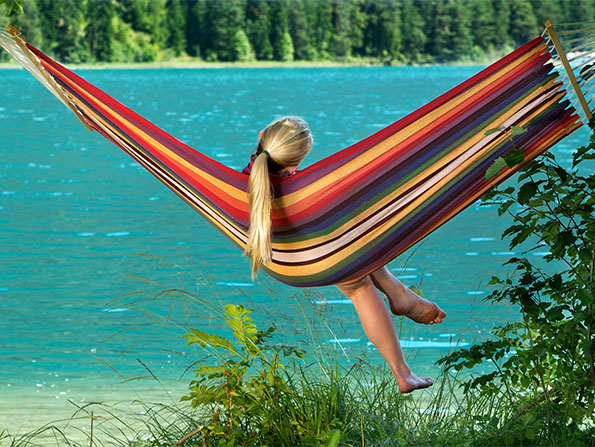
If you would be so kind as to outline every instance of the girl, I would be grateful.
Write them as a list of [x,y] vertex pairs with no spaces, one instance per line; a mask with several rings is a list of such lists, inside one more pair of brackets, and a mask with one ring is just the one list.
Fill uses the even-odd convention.
[[[418,323],[427,324],[441,323],[446,315],[437,305],[419,296],[406,287],[383,266],[369,275],[355,282],[337,285],[340,291],[352,301],[367,336],[384,358],[397,382],[401,392],[406,393],[417,389],[429,387],[433,384],[431,379],[418,377],[408,368],[387,307],[380,291],[388,298],[390,310],[393,314],[405,316]],[[262,265],[270,262],[272,254],[271,239],[271,185],[269,176],[291,176],[295,173],[299,165],[312,148],[313,140],[307,125],[302,119],[295,117],[284,117],[274,121],[265,129],[260,132],[256,153],[252,155],[250,164],[242,171],[250,175],[249,188],[250,225],[248,235],[248,241],[245,251],[251,260],[253,277]]]

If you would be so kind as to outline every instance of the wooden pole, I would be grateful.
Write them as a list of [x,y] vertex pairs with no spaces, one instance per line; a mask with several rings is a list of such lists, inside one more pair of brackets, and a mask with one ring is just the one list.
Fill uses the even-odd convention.
[[50,75],[41,64],[39,60],[28,48],[22,35],[14,25],[11,24],[7,26],[6,30],[26,56],[27,56],[37,69],[44,77],[47,82],[51,86],[52,90],[75,115],[90,132],[94,130],[75,105],[74,105],[65,91]]
[[558,36],[552,24],[548,19],[545,22],[546,29],[558,54],[568,76],[568,78],[577,97],[588,121],[592,120],[592,114],[585,99],[570,65],[566,57],[566,55],[559,40]]

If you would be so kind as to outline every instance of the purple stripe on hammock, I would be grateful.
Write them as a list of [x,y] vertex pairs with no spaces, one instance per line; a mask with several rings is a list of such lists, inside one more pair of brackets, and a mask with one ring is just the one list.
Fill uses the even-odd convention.
[[[375,248],[366,250],[366,259],[358,258],[358,262],[353,262],[325,279],[324,283],[335,283],[345,281],[350,277],[357,277],[357,272],[369,267],[371,262],[379,267],[394,259],[394,254],[404,250],[410,243],[427,230],[436,219],[428,220],[428,215],[443,216],[447,214],[449,210],[458,206],[460,202],[466,200],[468,196],[460,195],[461,191],[468,191],[485,183],[484,173],[494,159],[512,149],[512,144],[508,143],[498,153],[495,157],[484,162],[451,188],[437,200],[432,201],[424,210],[413,217],[403,226],[398,227],[391,235]],[[571,108],[563,110],[569,103],[565,100],[566,104],[562,104],[543,117],[532,129],[539,128],[538,132],[525,141],[519,143],[516,147],[523,147],[531,144],[557,126],[558,119],[565,119],[575,111]],[[453,197],[460,197],[460,200],[452,201]],[[450,201],[451,206],[444,206]],[[551,118],[556,118],[556,121],[551,121]],[[391,251],[385,248],[391,246]],[[401,236],[407,234],[406,239]]]
[[[302,219],[298,226],[286,226],[280,231],[275,231],[275,241],[282,242],[284,234],[291,238],[297,235],[306,235],[328,226],[329,218],[325,217],[330,214],[334,221],[340,220],[349,213],[404,177],[440,152],[483,122],[490,116],[490,111],[496,108],[501,108],[501,102],[512,102],[532,89],[548,77],[548,73],[542,73],[539,78],[530,81],[525,79],[521,84],[512,86],[512,89],[521,89],[509,95],[502,95],[503,90],[499,90],[485,100],[466,111],[461,117],[468,115],[465,119],[444,127],[444,134],[432,135],[430,141],[437,140],[434,146],[426,145],[427,139],[421,142],[411,148],[402,156],[394,160],[388,168],[365,180],[370,183],[358,193],[347,206],[340,200],[332,202],[311,215],[308,219]],[[338,213],[331,213],[335,209],[339,209]],[[428,146],[427,150],[423,151],[423,146]],[[468,124],[460,127],[466,120]],[[507,84],[507,88],[511,90],[511,86]],[[492,103],[488,103],[491,99]]]

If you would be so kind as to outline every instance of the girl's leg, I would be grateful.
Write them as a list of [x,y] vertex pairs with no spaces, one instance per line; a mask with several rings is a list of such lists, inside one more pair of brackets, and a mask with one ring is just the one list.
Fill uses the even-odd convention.
[[385,266],[373,272],[370,276],[375,286],[386,295],[389,301],[391,312],[396,315],[403,315],[418,323],[429,324],[441,323],[447,314],[439,308],[436,304],[425,299],[416,294],[400,282]]
[[384,300],[372,282],[371,278],[368,276],[358,282],[346,285],[338,285],[339,290],[352,301],[357,312],[366,335],[378,350],[389,366],[393,375],[396,379],[401,392],[406,393],[417,389],[429,387],[434,383],[428,378],[421,378],[412,373],[406,362],[389,312]]

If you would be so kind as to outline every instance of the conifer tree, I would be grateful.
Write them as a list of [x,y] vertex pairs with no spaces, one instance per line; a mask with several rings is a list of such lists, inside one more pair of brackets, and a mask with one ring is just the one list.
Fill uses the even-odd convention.
[[191,56],[200,58],[205,47],[205,39],[204,34],[206,26],[205,22],[206,0],[189,0],[184,3],[186,9],[185,13],[186,19],[186,30],[185,34],[186,48],[186,52]]
[[244,24],[245,0],[227,0],[225,1],[210,1],[206,3],[206,40],[206,47],[205,56],[207,60],[235,61],[239,58],[238,31],[243,29]]
[[531,4],[529,0],[511,0],[510,5],[510,9],[511,13],[510,18],[510,25],[509,32],[511,37],[517,46],[521,45],[535,37],[539,34],[539,27]]
[[403,28],[403,49],[409,61],[414,63],[422,61],[427,39],[425,31],[425,22],[419,11],[414,4],[412,0],[403,0],[402,18]]
[[173,50],[174,54],[178,56],[184,51],[185,45],[185,36],[184,32],[185,28],[185,18],[180,0],[168,0],[166,4],[166,21],[165,23],[168,34],[167,44],[169,48]]
[[316,51],[312,43],[312,32],[309,20],[313,16],[307,12],[304,0],[292,0],[292,6],[288,12],[289,30],[294,47],[294,58],[300,60],[312,60],[316,58]]
[[112,18],[115,12],[113,2],[109,0],[98,2],[87,2],[86,15],[89,21],[85,30],[85,39],[93,59],[97,61],[110,61],[113,55],[112,41],[113,37],[113,33]]
[[255,55],[258,60],[269,60],[273,59],[273,49],[270,41],[271,27],[268,2],[265,0],[255,0],[247,2],[246,17],[246,23],[247,35],[253,47]]
[[286,0],[278,0],[270,3],[270,10],[271,23],[269,36],[273,52],[273,59],[281,61],[289,61],[294,59],[294,53],[293,42],[290,34],[289,33],[288,18],[289,2]]

